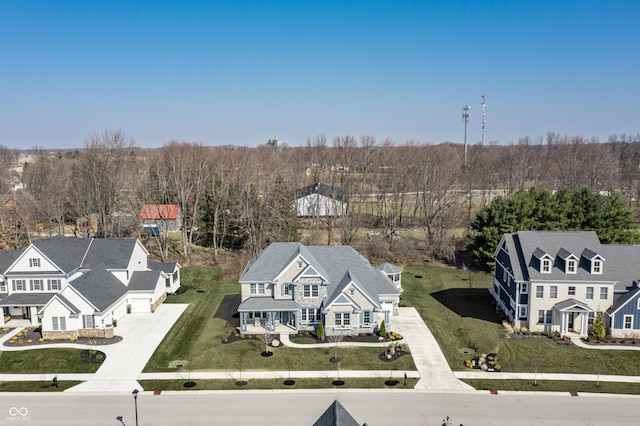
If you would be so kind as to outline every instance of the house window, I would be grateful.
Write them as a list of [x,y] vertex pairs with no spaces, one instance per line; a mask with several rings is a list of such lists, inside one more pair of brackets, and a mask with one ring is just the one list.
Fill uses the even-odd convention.
[[265,284],[263,283],[251,283],[250,286],[250,294],[264,294],[265,292]]
[[304,294],[303,292],[304,297],[318,297],[319,295],[319,285],[315,284],[305,284],[304,287]]
[[304,323],[316,323],[320,322],[321,319],[320,310],[316,308],[303,308],[301,311],[301,322]]
[[551,260],[547,259],[543,259],[542,264],[542,273],[550,273],[551,271]]
[[629,329],[633,329],[633,315],[624,315],[624,321],[623,328],[629,330]]
[[595,313],[593,312],[589,312],[588,315],[588,326],[592,326],[593,323],[595,318]]
[[83,328],[87,329],[91,329],[94,328],[94,320],[93,315],[83,315]]
[[550,286],[550,298],[554,299],[557,298],[557,286]]
[[362,323],[363,325],[367,325],[371,323],[371,311],[363,311],[363,318]]
[[38,279],[34,280],[31,280],[31,287],[32,291],[42,290],[43,289],[42,280]]
[[39,258],[31,258],[30,260],[29,258],[30,267],[40,267],[41,263]]
[[539,310],[539,312],[538,323],[545,324],[551,324],[552,322],[552,311],[550,310]]
[[524,320],[527,319],[527,306],[520,306],[519,309],[519,318],[520,320]]
[[593,260],[592,265],[592,273],[597,274],[601,274],[602,270],[602,262],[599,260]]
[[528,294],[528,283],[521,283],[521,294]]
[[543,298],[544,296],[544,287],[542,286],[536,286],[536,298]]
[[1,282],[0,280],[0,292],[2,293],[6,293],[7,291],[7,287],[6,282],[2,280]]
[[13,280],[13,290],[16,291],[25,291],[26,289],[26,285],[25,280]]
[[608,288],[606,287],[601,287],[600,290],[600,300],[606,300],[608,297]]
[[65,331],[66,329],[66,317],[52,317],[52,322],[53,330],[56,331]]
[[594,298],[594,287],[587,287],[586,290],[586,299],[590,299],[593,300]]
[[48,281],[49,289],[50,290],[60,290],[61,288],[61,281],[58,279],[52,279]]
[[286,283],[287,284],[282,284],[282,295],[290,295],[290,284]]
[[338,326],[346,327],[350,326],[350,313],[335,313],[335,325]]
[[574,274],[576,273],[576,261],[572,259],[571,259],[567,261],[567,273]]
[[575,296],[576,292],[576,287],[574,286],[569,286],[568,289],[568,295],[571,296]]

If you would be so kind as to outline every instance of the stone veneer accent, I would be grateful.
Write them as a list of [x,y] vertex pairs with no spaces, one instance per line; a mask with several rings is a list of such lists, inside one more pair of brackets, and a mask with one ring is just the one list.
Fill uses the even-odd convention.
[[95,329],[79,329],[77,333],[77,337],[94,338],[112,338],[114,335],[114,327],[107,327],[102,329],[99,328]]
[[45,339],[52,339],[50,338],[59,339],[63,339],[67,340],[71,337],[77,338],[78,334],[76,330],[69,330],[65,331],[43,331],[41,336]]
[[152,313],[155,312],[155,311],[159,305],[163,303],[163,302],[167,297],[167,293],[165,292],[155,303],[151,304],[151,306],[150,308]]

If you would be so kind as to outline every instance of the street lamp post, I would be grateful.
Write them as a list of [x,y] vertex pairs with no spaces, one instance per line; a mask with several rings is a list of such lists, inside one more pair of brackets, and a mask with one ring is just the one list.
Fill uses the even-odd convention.
[[137,402],[137,398],[139,391],[136,389],[134,389],[132,393],[133,397],[134,397],[135,413],[135,422],[136,426],[138,426],[138,417]]

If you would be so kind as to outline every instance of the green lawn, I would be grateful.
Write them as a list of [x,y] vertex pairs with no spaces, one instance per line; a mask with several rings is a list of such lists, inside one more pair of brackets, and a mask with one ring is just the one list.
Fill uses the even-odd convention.
[[100,365],[91,363],[83,362],[80,358],[81,349],[63,348],[49,348],[45,349],[38,349],[19,351],[4,351],[0,352],[0,373],[14,374],[25,373],[46,373],[50,374],[71,373],[94,373]]
[[0,392],[62,392],[67,389],[83,382],[79,381],[59,381],[57,388],[51,386],[51,380],[47,380],[45,381],[29,381],[7,382],[0,382]]
[[[436,338],[453,370],[466,370],[462,362],[472,356],[461,352],[461,348],[474,348],[480,353],[498,352],[498,362],[504,372],[532,372],[536,370],[541,373],[571,373],[625,375],[640,375],[640,352],[636,351],[583,349],[575,346],[559,346],[544,338],[531,338],[520,340],[508,339],[501,324],[464,315],[467,311],[476,316],[482,316],[481,305],[487,305],[482,297],[485,291],[491,284],[491,275],[480,273],[472,273],[449,267],[428,266],[424,267],[406,267],[402,277],[404,291],[401,300],[405,304],[416,308]],[[450,296],[449,308],[434,297],[445,299]],[[457,312],[451,309],[451,304],[463,306]]]
[[516,380],[512,379],[504,380],[478,379],[463,379],[461,380],[479,390],[529,391],[573,392],[592,393],[634,394],[640,394],[640,384],[636,383],[612,382],[568,381],[557,381],[537,380],[534,384],[534,380]]
[[318,389],[331,388],[335,389],[346,388],[366,389],[371,388],[402,389],[413,389],[418,380],[414,378],[408,378],[405,386],[403,378],[394,386],[389,386],[385,384],[386,379],[376,378],[343,378],[344,385],[340,386],[336,386],[332,384],[333,378],[321,379],[312,379],[306,378],[302,379],[294,378],[295,384],[291,386],[284,385],[284,379],[250,379],[245,386],[237,386],[234,380],[228,379],[206,380],[193,380],[197,385],[189,389],[184,387],[185,380],[145,380],[139,381],[143,388],[148,391],[163,390],[231,390],[286,389]]
[[[254,338],[223,345],[222,340],[232,332],[225,327],[227,321],[213,317],[225,295],[239,294],[240,288],[237,280],[217,282],[219,270],[214,268],[195,267],[182,269],[181,281],[188,289],[182,294],[169,297],[164,303],[188,303],[189,306],[164,339],[145,368],[145,372],[187,371],[188,367],[170,368],[169,363],[174,360],[189,360],[192,371],[289,370],[334,370],[339,367],[328,359],[334,355],[334,347],[322,348],[297,349],[286,347],[273,348],[274,355],[270,357],[261,357],[261,352],[265,350],[265,344]],[[341,360],[339,368],[359,370],[416,370],[412,358],[408,354],[391,363],[380,361],[378,357],[383,348],[339,348],[337,353]]]

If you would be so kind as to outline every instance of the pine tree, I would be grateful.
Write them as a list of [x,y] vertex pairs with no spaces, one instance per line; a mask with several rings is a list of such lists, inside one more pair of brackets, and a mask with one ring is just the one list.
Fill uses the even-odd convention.
[[387,333],[386,330],[386,326],[384,320],[380,323],[379,332],[380,336],[385,337],[386,337]]
[[325,338],[325,332],[324,327],[322,322],[321,321],[318,325],[317,330],[317,338],[320,340],[324,340]]
[[589,335],[593,338],[600,339],[604,338],[606,333],[604,324],[602,316],[602,312],[598,311],[593,322]]

